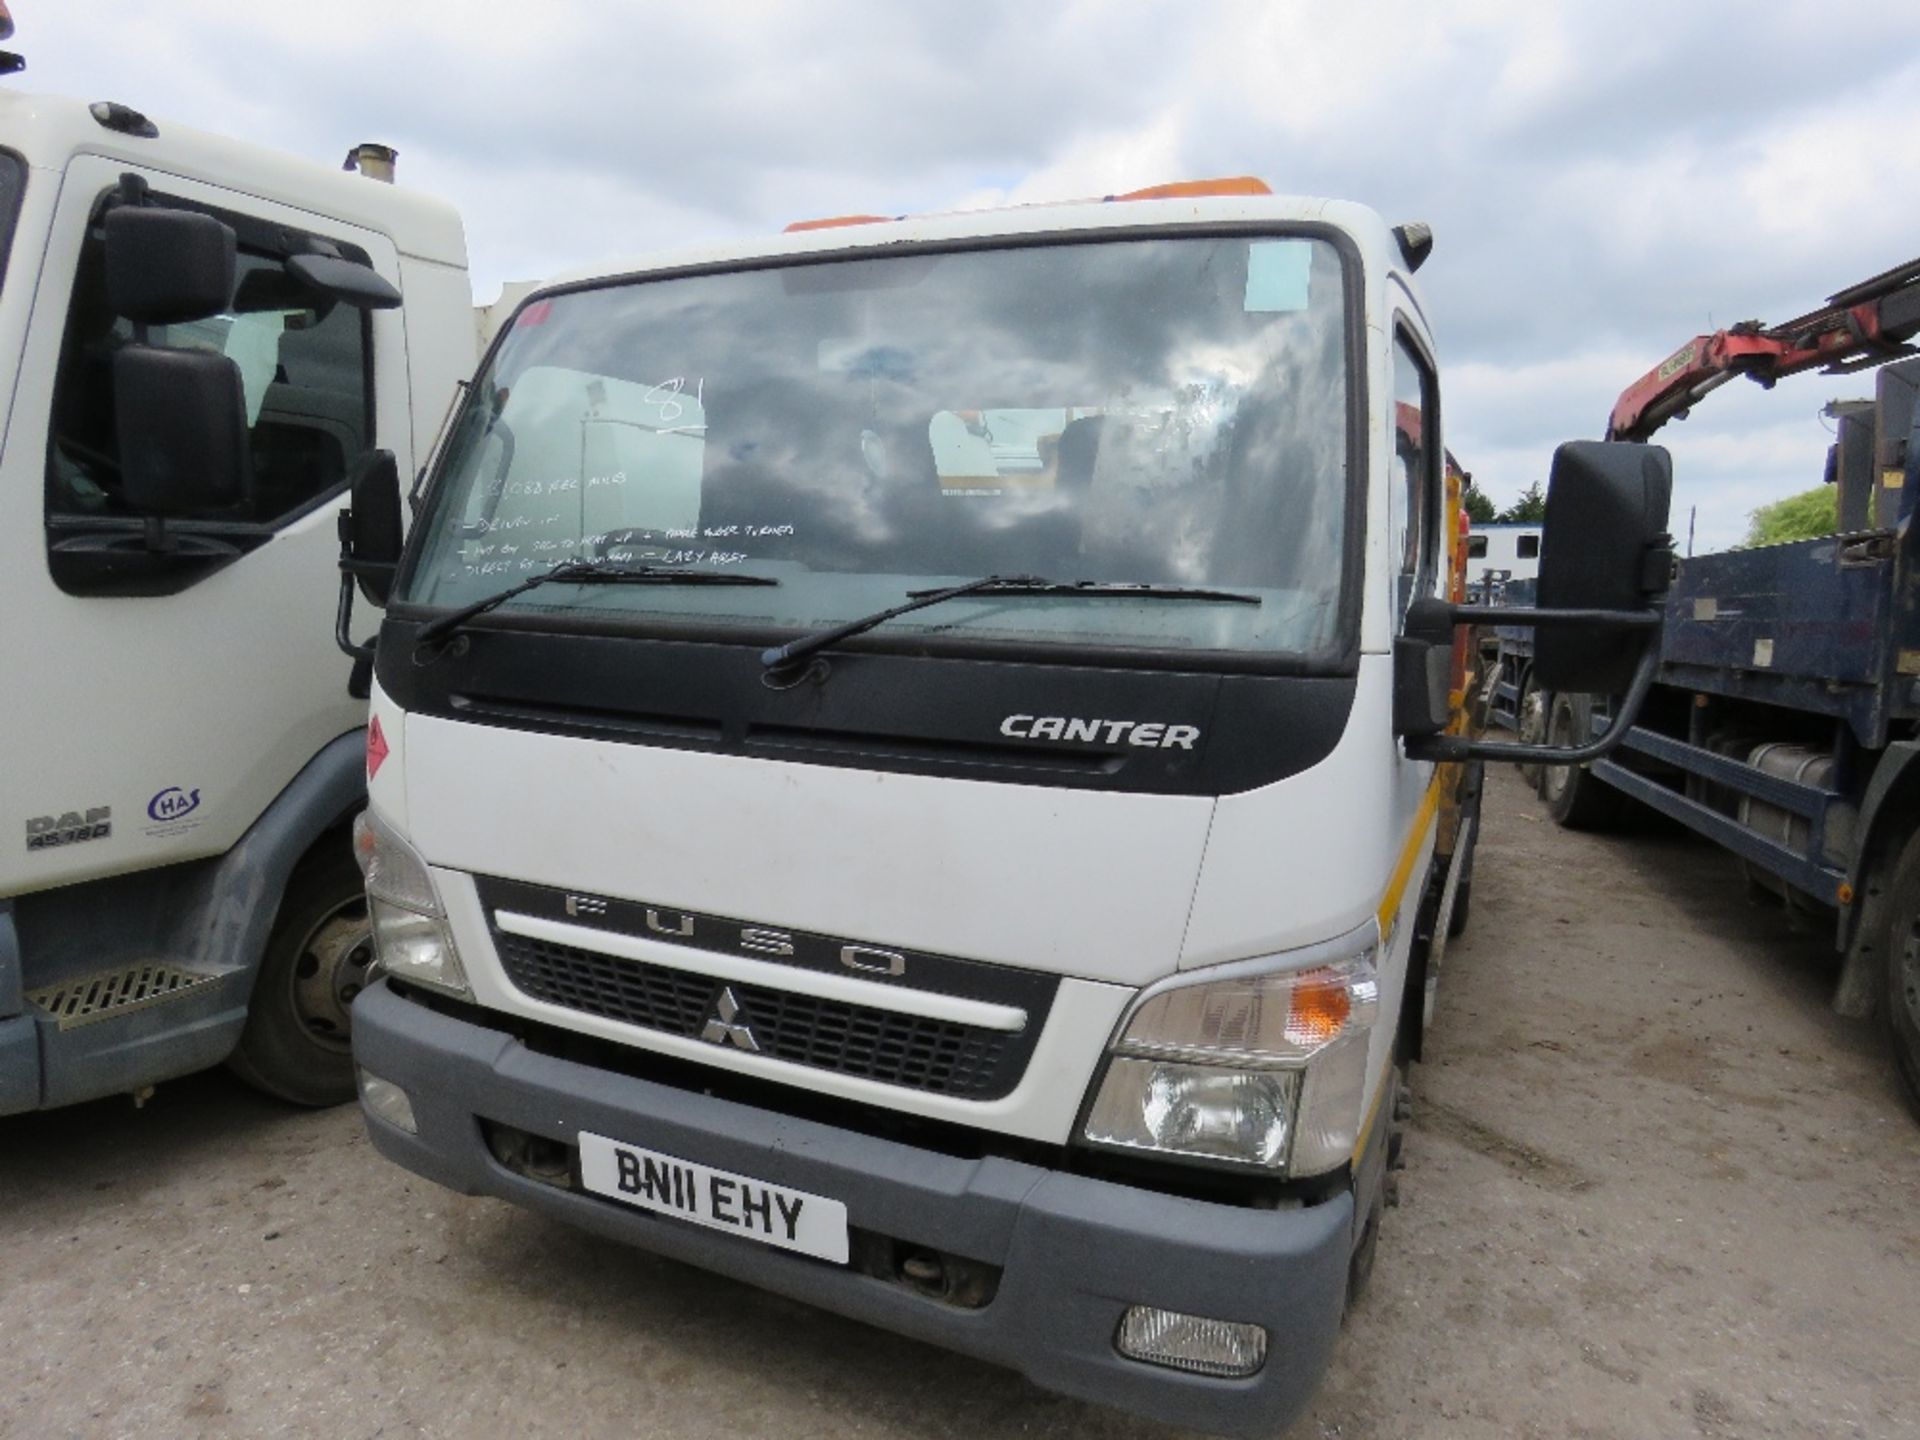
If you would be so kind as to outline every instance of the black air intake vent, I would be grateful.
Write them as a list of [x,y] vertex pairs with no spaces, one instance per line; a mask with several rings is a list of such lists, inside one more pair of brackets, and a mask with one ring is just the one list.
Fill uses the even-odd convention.
[[480,694],[463,693],[449,696],[450,707],[464,719],[514,727],[636,741],[654,740],[683,744],[721,744],[724,729],[717,719],[641,713],[570,705],[556,705],[518,699],[502,699]]

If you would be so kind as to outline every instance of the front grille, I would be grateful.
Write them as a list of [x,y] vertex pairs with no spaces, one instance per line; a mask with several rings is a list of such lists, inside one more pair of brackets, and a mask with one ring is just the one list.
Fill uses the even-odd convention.
[[[934,1094],[981,1100],[1003,1097],[1018,1083],[1032,1037],[734,982],[729,987],[740,1008],[733,1020],[749,1024],[761,1053],[804,1066]],[[680,970],[495,930],[493,935],[506,973],[516,987],[532,998],[588,1014],[687,1038],[697,1038],[714,1013],[722,982]]]

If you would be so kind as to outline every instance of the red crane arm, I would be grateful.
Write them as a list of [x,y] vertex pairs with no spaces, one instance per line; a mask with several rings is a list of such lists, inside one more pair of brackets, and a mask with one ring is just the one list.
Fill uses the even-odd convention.
[[1835,374],[1874,366],[1916,351],[1905,342],[1920,331],[1920,258],[1833,295],[1824,307],[1774,327],[1752,320],[1712,334],[1697,336],[1620,394],[1609,420],[1608,439],[1644,441],[1674,416],[1684,415],[1698,399],[1741,373],[1768,387],[1783,377],[1818,367]]

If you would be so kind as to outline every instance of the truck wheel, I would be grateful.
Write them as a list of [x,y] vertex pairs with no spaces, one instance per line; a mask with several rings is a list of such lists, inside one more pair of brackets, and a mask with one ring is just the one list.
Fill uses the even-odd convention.
[[[1621,794],[1599,780],[1583,765],[1544,766],[1540,791],[1554,820],[1567,829],[1604,829],[1618,814]],[[1547,723],[1547,742],[1558,747],[1583,743],[1589,732],[1590,701],[1584,696],[1558,694],[1554,696]]]
[[1886,958],[1886,982],[1881,1005],[1883,1021],[1894,1063],[1909,1107],[1920,1119],[1920,832],[1905,844],[1895,865],[1889,887],[1889,916],[1887,942],[1883,947]]
[[345,843],[309,856],[295,872],[284,895],[256,980],[246,1026],[228,1066],[250,1085],[293,1104],[317,1107],[341,1103],[353,1097],[355,1087],[349,1043],[349,1005],[375,975],[373,944],[362,879]]
[[[1455,939],[1463,935],[1468,925],[1471,896],[1471,879],[1469,874],[1457,888],[1453,908],[1449,918],[1448,931],[1448,939]],[[1470,854],[1468,864],[1472,865]]]
[[[1530,668],[1522,683],[1516,706],[1516,738],[1522,744],[1543,744],[1547,731],[1547,708],[1553,696],[1535,685]],[[1544,767],[1536,763],[1522,763],[1516,767],[1523,779],[1538,791],[1541,784]]]
[[1388,1074],[1389,1093],[1383,1097],[1375,1123],[1377,1128],[1372,1143],[1385,1145],[1385,1160],[1378,1190],[1369,1202],[1360,1239],[1350,1258],[1347,1304],[1350,1309],[1366,1292],[1375,1266],[1380,1231],[1386,1209],[1398,1204],[1398,1172],[1405,1166],[1404,1143],[1411,1111],[1405,1061],[1396,1060]]

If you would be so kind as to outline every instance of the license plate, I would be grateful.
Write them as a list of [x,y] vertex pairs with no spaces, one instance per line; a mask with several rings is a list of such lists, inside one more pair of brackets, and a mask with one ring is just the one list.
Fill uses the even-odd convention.
[[654,1152],[588,1132],[578,1133],[583,1186],[590,1192],[628,1204],[844,1265],[849,1257],[847,1210],[842,1202]]

